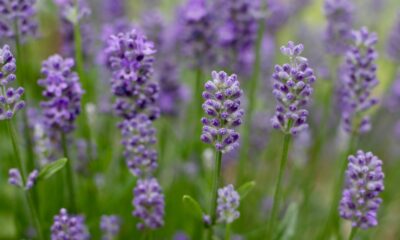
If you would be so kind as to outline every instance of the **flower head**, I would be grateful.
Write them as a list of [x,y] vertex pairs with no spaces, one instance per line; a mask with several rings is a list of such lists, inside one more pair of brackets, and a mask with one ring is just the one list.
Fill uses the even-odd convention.
[[134,118],[138,113],[144,113],[152,120],[158,118],[159,114],[159,110],[155,103],[158,97],[159,88],[158,84],[151,79],[153,71],[154,53],[153,43],[147,40],[145,36],[134,30],[133,31],[111,36],[108,41],[108,46],[105,51],[108,65],[112,73],[111,85],[113,94],[117,97],[115,107],[117,114],[126,119]]
[[[37,31],[38,26],[37,22],[34,18],[36,14],[36,11],[34,6],[36,2],[35,0],[17,0],[19,1],[11,0],[2,0],[0,3],[0,37],[14,37],[18,34],[20,38],[25,39],[26,37],[35,35]],[[18,29],[18,33],[14,32],[16,31],[15,24],[16,22]]]
[[9,170],[9,178],[8,180],[9,184],[19,187],[24,187],[26,191],[27,190],[31,189],[36,183],[37,179],[39,175],[39,171],[38,170],[34,170],[30,173],[29,174],[25,184],[24,185],[23,180],[21,174],[19,170],[15,168],[13,168]]
[[134,196],[133,202],[134,208],[133,215],[141,219],[141,222],[137,225],[138,229],[142,230],[147,229],[156,229],[164,225],[164,196],[162,192],[161,188],[159,184],[155,178],[149,178],[147,179],[139,179],[135,188],[133,192]]
[[53,55],[43,62],[41,71],[45,78],[38,81],[39,85],[45,88],[41,94],[48,100],[40,102],[43,109],[44,119],[45,124],[49,129],[62,131],[67,133],[74,129],[74,123],[81,110],[80,103],[81,105],[81,98],[83,91],[80,84],[78,75],[74,72],[72,70],[74,63],[73,59],[69,58],[64,59],[58,55]]
[[348,132],[355,132],[364,133],[370,130],[371,126],[368,116],[365,116],[365,112],[377,103],[377,99],[371,96],[373,88],[379,83],[377,77],[376,72],[377,68],[376,63],[377,53],[375,49],[375,45],[377,41],[377,34],[368,32],[368,29],[365,27],[358,31],[353,31],[353,43],[347,52],[342,74],[341,78],[342,82],[339,90],[340,96],[340,102],[342,109],[342,116],[344,129]]
[[378,224],[377,219],[377,211],[383,200],[377,196],[384,190],[384,182],[383,184],[384,175],[382,171],[382,161],[372,154],[371,152],[365,153],[359,149],[356,156],[349,156],[348,161],[349,159],[348,167],[346,173],[346,185],[340,202],[339,211],[341,217],[348,220],[352,221],[353,227],[358,227],[365,229],[376,226]]
[[[60,8],[60,12],[63,19],[67,20],[74,24],[76,24],[79,20],[83,19],[83,18],[91,15],[91,11],[86,0],[76,0],[78,1],[72,0],[54,0],[55,4]],[[77,6],[76,7],[75,2],[77,2]]]
[[128,167],[135,176],[147,176],[151,174],[157,167],[157,153],[154,146],[156,142],[156,131],[152,123],[145,114],[139,114],[134,118],[123,121],[119,126],[121,130],[123,139],[122,142],[125,148],[124,154],[127,162]]
[[316,79],[314,72],[308,65],[308,60],[300,55],[304,48],[302,44],[295,45],[293,42],[289,42],[287,46],[282,46],[281,49],[282,54],[288,56],[291,62],[283,65],[276,65],[272,76],[273,80],[273,94],[277,102],[276,112],[274,117],[272,119],[272,124],[275,129],[279,129],[288,134],[296,134],[308,127],[307,121],[308,111],[305,109],[308,103],[313,90],[312,86]]
[[205,83],[205,90],[202,95],[205,101],[202,107],[207,116],[202,118],[203,129],[201,137],[201,140],[206,143],[213,144],[217,150],[225,153],[232,150],[238,146],[239,133],[234,130],[241,125],[244,113],[243,109],[240,109],[240,98],[244,92],[240,89],[240,84],[235,74],[229,76],[223,71],[220,72],[212,71],[212,80]]
[[115,215],[111,215],[107,216],[108,215],[103,215],[101,218],[100,225],[103,235],[102,240],[112,240],[119,234],[120,228],[120,219],[119,217]]
[[234,189],[232,185],[229,185],[225,187],[218,190],[217,209],[217,221],[229,224],[231,223],[238,218],[239,218],[240,214],[237,210],[239,206],[240,201],[240,197],[239,195]]
[[18,111],[25,107],[25,102],[21,100],[24,90],[22,87],[15,89],[11,87],[7,87],[7,85],[15,81],[16,77],[15,75],[16,67],[16,61],[8,45],[4,45],[3,48],[0,48],[0,120],[11,119],[15,114]]
[[62,208],[60,211],[59,215],[54,216],[54,221],[51,227],[51,240],[63,240],[67,239],[74,240],[87,240],[90,238],[89,234],[85,225],[85,220],[83,216],[79,216],[69,215],[66,209]]
[[400,62],[400,12],[395,23],[390,32],[389,38],[387,44],[387,52],[390,57],[398,62]]

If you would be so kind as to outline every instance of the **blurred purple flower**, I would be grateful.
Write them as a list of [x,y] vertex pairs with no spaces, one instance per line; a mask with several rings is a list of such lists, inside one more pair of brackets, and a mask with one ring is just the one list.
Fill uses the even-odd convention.
[[238,209],[240,201],[240,197],[233,187],[233,185],[229,185],[227,186],[218,190],[217,209],[217,221],[221,223],[230,224],[240,216]]
[[390,32],[390,33],[387,44],[387,52],[390,58],[391,58],[396,61],[400,62],[400,13],[399,13],[396,21]]
[[115,20],[125,16],[127,7],[126,2],[125,0],[101,0],[102,2],[102,14],[103,22],[111,22]]
[[190,239],[184,232],[178,231],[180,232],[175,233],[174,237],[173,235],[173,240],[190,240]]
[[23,182],[21,174],[19,170],[15,168],[13,168],[9,170],[9,178],[8,180],[9,184],[19,187],[24,187],[26,191],[27,190],[30,190],[36,183],[39,173],[39,171],[38,170],[34,170],[30,173],[29,174],[25,184]]
[[390,92],[387,97],[385,101],[385,106],[389,111],[393,113],[396,112],[400,112],[400,73],[398,73],[396,78],[390,90]]
[[121,222],[119,217],[115,215],[102,215],[100,223],[100,228],[102,231],[102,240],[111,240],[115,239],[118,235],[120,231],[120,228]]
[[77,215],[69,215],[66,209],[62,208],[60,211],[59,215],[54,216],[54,221],[51,227],[51,240],[67,240],[65,239],[74,240],[87,240],[91,238],[85,225],[85,220],[83,216]]
[[382,171],[382,161],[372,154],[371,152],[365,153],[359,149],[356,156],[349,156],[348,161],[349,159],[348,167],[346,173],[346,186],[343,192],[342,198],[340,202],[339,211],[341,217],[348,220],[352,221],[352,226],[366,229],[374,227],[378,224],[377,217],[377,211],[383,200],[377,196],[384,190],[384,182],[383,184],[384,174]]

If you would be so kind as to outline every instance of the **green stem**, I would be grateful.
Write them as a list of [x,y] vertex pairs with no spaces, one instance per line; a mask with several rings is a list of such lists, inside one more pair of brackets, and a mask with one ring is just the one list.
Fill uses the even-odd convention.
[[200,120],[202,113],[202,102],[203,100],[202,95],[202,91],[204,87],[203,84],[203,72],[201,68],[198,68],[196,72],[195,88],[194,91],[195,95],[194,110],[195,112],[193,120],[193,124],[195,127],[195,131],[194,136],[196,137],[193,137],[194,141],[193,145],[196,153],[200,154],[201,152],[201,140],[200,142],[201,128]]
[[285,134],[283,142],[282,154],[281,156],[280,165],[277,182],[275,188],[273,204],[271,215],[268,226],[267,231],[269,240],[270,239],[272,239],[272,236],[274,232],[274,229],[281,198],[282,193],[282,180],[285,170],[287,164],[289,147],[291,139],[291,135],[289,134]]
[[[14,153],[16,160],[17,166],[21,174],[21,178],[23,183],[26,183],[27,176],[25,167],[20,154],[18,146],[17,134],[15,130],[11,120],[7,120],[7,126],[8,130],[12,143],[12,145]],[[37,232],[38,238],[40,240],[44,239],[42,234],[42,230],[39,216],[38,215],[38,210],[37,210],[30,194],[30,192],[24,190],[24,194],[27,201],[28,202],[28,206],[32,220],[32,222],[34,225]]]
[[257,36],[256,44],[254,49],[255,53],[255,59],[253,71],[247,94],[248,98],[248,108],[246,112],[245,123],[244,121],[243,140],[242,147],[240,152],[239,161],[239,166],[237,169],[238,173],[237,176],[237,183],[241,183],[246,176],[246,163],[248,159],[250,146],[250,135],[252,123],[253,113],[256,106],[258,83],[260,78],[261,68],[261,50],[263,40],[265,25],[265,20],[263,19],[259,21],[259,26]]
[[227,223],[229,224],[226,224],[225,235],[225,240],[230,240],[231,238],[231,224]]
[[68,149],[66,137],[64,133],[61,133],[62,148],[63,148],[64,157],[68,159],[67,163],[66,164],[66,172],[65,179],[67,187],[68,193],[68,201],[70,205],[70,208],[71,212],[76,212],[77,208],[76,207],[75,188],[72,163],[68,153]]
[[354,236],[355,237],[357,230],[357,228],[356,227],[352,227],[351,233],[350,234],[348,240],[353,240]]
[[215,166],[212,185],[212,195],[210,212],[211,214],[211,223],[208,240],[212,240],[213,236],[213,225],[215,224],[216,220],[216,210],[218,193],[218,189],[220,182],[221,174],[222,156],[222,152],[217,150],[215,152]]

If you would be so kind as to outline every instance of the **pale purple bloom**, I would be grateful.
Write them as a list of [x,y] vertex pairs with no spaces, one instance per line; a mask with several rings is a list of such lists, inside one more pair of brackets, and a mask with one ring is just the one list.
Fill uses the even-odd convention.
[[108,41],[108,46],[105,51],[108,66],[112,73],[111,85],[113,94],[117,97],[115,105],[115,109],[117,114],[125,119],[129,119],[134,117],[140,113],[146,114],[152,120],[159,118],[159,109],[156,104],[159,91],[159,87],[157,83],[151,79],[153,72],[154,52],[153,43],[147,40],[145,36],[134,29],[133,31],[111,36]]
[[[34,18],[36,15],[36,11],[35,6],[36,0],[0,0],[0,37],[5,37],[9,38],[14,37],[18,34],[23,41],[26,37],[35,35],[37,31],[38,26],[37,22]],[[19,33],[15,33],[15,22],[18,27],[18,32]]]
[[279,0],[268,0],[267,3],[267,7],[266,26],[266,32],[267,30],[270,34],[274,34],[285,24],[286,24],[290,16],[290,8],[283,1]]
[[232,185],[231,185],[226,186],[226,187],[218,189],[217,210],[217,221],[221,223],[230,224],[240,216],[238,209],[240,202],[240,197],[238,193],[237,193]]
[[130,170],[135,176],[139,176],[143,177],[151,175],[157,167],[157,151],[155,150],[156,136],[156,131],[152,123],[145,114],[139,114],[134,118],[128,119],[119,124],[119,128],[121,129],[122,137],[122,143],[125,148],[124,154],[126,159],[127,164]]
[[[55,4],[59,7],[62,18],[66,20],[71,21],[72,23],[76,23],[73,21],[78,21],[82,19],[91,15],[91,11],[86,0],[58,0],[53,0]],[[77,6],[75,6],[75,1],[77,1]],[[76,18],[78,19],[73,19],[74,16],[78,17]]]
[[127,8],[126,0],[101,0],[102,4],[102,15],[104,22],[109,22],[122,17],[125,16]]
[[121,221],[119,217],[115,215],[111,215],[107,216],[108,215],[103,215],[101,218],[100,224],[100,228],[102,231],[102,240],[111,240],[115,239],[118,235],[120,231]]
[[236,75],[235,74],[229,75],[222,71],[218,72],[214,71],[212,73],[212,80],[205,82],[205,90],[202,95],[205,101],[202,107],[207,116],[202,118],[203,129],[201,137],[202,141],[209,144],[213,144],[217,150],[226,153],[238,147],[239,134],[235,129],[241,125],[244,112],[240,107],[241,102],[240,99],[243,93]]
[[33,170],[28,176],[28,178],[26,182],[25,188],[28,190],[32,188],[36,183],[39,173],[39,171],[37,170]]
[[87,228],[85,224],[85,217],[78,215],[69,215],[66,209],[62,208],[60,211],[59,215],[54,216],[54,221],[51,227],[51,240],[87,240],[91,238],[88,232]]
[[190,240],[190,237],[189,239],[188,235],[181,231],[180,231],[176,233],[175,233],[173,237],[173,240]]
[[43,62],[41,71],[45,78],[38,81],[39,85],[45,88],[41,94],[48,100],[40,102],[43,109],[44,125],[53,131],[62,131],[66,133],[71,132],[75,127],[75,121],[81,110],[81,99],[83,92],[78,75],[72,69],[74,65],[74,60],[70,58],[63,59],[60,55],[53,55]]
[[13,168],[9,170],[9,174],[8,183],[15,186],[19,187],[23,187],[23,183],[20,171],[18,169],[14,168]]
[[15,89],[11,87],[6,86],[15,81],[16,77],[15,73],[16,69],[16,60],[13,55],[8,45],[4,45],[0,50],[0,120],[10,119],[20,110],[25,107],[25,102],[21,100],[24,90],[22,87]]
[[399,13],[396,21],[390,32],[389,38],[387,44],[387,52],[388,54],[392,59],[397,61],[400,62],[400,13]]
[[340,202],[339,211],[341,217],[351,221],[353,227],[358,227],[363,229],[367,229],[378,225],[377,217],[377,211],[383,200],[377,196],[384,190],[384,174],[382,171],[382,161],[375,156],[370,152],[365,153],[359,149],[356,156],[349,156],[348,161],[349,159],[348,167],[346,173],[346,186],[343,192],[342,198]]
[[353,21],[352,17],[353,15],[353,6],[350,0],[325,0],[324,6],[324,10],[328,23],[325,33],[325,37],[326,49],[328,53],[338,55],[344,53],[348,49],[349,43],[351,39],[351,32]]
[[385,101],[385,105],[387,109],[391,112],[400,112],[400,73],[398,73],[395,80]]
[[367,28],[363,27],[360,31],[353,31],[353,43],[347,52],[341,75],[342,82],[339,88],[340,99],[340,103],[342,110],[342,116],[344,129],[348,132],[352,132],[363,133],[368,132],[371,128],[369,117],[365,115],[366,111],[376,104],[377,104],[378,100],[371,96],[373,88],[379,83],[376,73],[377,68],[376,64],[377,54],[375,47],[377,41],[377,37],[376,33],[370,33]]
[[138,230],[153,229],[161,228],[164,224],[164,207],[165,209],[164,196],[162,190],[159,184],[155,178],[151,178],[147,179],[139,179],[135,188],[133,192],[134,196],[133,203],[134,208],[133,215],[136,217],[140,218],[140,222],[137,226]]
[[308,113],[306,109],[313,90],[312,86],[316,79],[314,72],[308,65],[308,60],[300,55],[304,48],[302,44],[295,45],[293,42],[289,42],[287,46],[281,46],[281,53],[290,58],[290,63],[287,63],[281,66],[276,64],[275,71],[272,76],[273,80],[273,94],[277,102],[276,112],[274,117],[272,119],[272,125],[275,129],[279,129],[286,134],[292,134],[294,135],[308,127],[307,121]]

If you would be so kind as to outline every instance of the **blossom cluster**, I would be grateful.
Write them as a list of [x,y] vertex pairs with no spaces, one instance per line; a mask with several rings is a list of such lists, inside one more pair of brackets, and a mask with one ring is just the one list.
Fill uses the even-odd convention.
[[68,214],[67,210],[63,208],[58,215],[54,216],[54,221],[51,227],[51,240],[63,240],[67,239],[74,240],[86,240],[91,239],[86,226],[84,217],[79,215],[72,215]]
[[238,218],[239,218],[240,214],[238,210],[237,210],[239,206],[240,198],[239,194],[235,191],[233,185],[229,185],[227,186],[218,190],[217,209],[217,221],[229,224],[231,223]]

